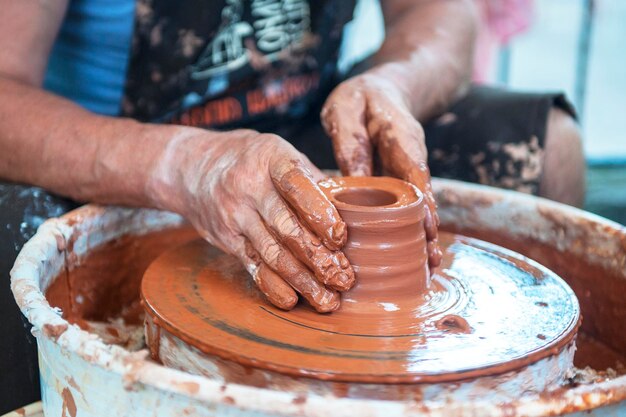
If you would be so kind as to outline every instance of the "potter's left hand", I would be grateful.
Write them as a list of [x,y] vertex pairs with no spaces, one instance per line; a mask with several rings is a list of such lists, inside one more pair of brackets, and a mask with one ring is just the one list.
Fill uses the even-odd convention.
[[348,80],[339,85],[328,98],[321,113],[321,119],[326,131],[332,139],[335,157],[343,175],[358,176],[372,176],[373,170],[374,150],[378,152],[383,168],[387,173],[412,183],[423,192],[425,200],[425,232],[428,243],[429,267],[434,268],[440,264],[442,255],[437,242],[439,220],[431,187],[429,170],[427,164],[427,153],[422,126],[410,112],[407,98],[402,91],[389,80],[373,73],[365,73]]

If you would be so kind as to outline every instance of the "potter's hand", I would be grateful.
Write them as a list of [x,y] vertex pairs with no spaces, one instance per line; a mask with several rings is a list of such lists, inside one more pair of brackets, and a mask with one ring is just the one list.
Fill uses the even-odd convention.
[[176,211],[185,216],[208,241],[222,250],[238,257],[252,276],[258,287],[275,306],[290,310],[297,302],[296,290],[319,312],[333,311],[339,307],[340,297],[338,291],[348,290],[354,283],[354,273],[347,259],[340,250],[346,240],[346,227],[335,208],[315,183],[324,176],[307,158],[278,136],[258,133],[250,130],[237,130],[226,133],[205,132],[194,129],[192,135],[186,134],[171,141],[157,164],[151,187],[161,207]]
[[322,122],[326,131],[332,139],[336,160],[343,174],[353,176],[372,176],[374,149],[378,152],[384,170],[392,175],[413,183],[423,192],[425,199],[425,231],[428,243],[429,267],[434,268],[440,264],[442,255],[437,242],[439,220],[431,187],[423,128],[411,113],[403,93],[390,81],[377,75],[365,73],[345,81],[334,90],[327,100],[321,113]]

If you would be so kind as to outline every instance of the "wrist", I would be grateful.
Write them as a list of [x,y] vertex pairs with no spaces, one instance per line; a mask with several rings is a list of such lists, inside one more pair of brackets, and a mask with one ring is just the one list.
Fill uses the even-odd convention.
[[220,157],[229,151],[236,143],[240,143],[242,137],[247,137],[258,132],[243,129],[226,132],[216,132],[203,129],[177,126],[171,126],[172,129],[168,138],[162,146],[151,165],[146,183],[146,194],[153,207],[164,210],[171,211],[187,216],[189,210],[193,208],[195,197],[202,194],[202,183],[205,179],[216,177],[209,172],[213,167],[220,166]]
[[[186,167],[189,163],[190,158],[194,153],[193,149],[199,147],[196,143],[200,141],[202,132],[194,128],[174,126],[156,126],[162,136],[165,130],[165,139],[159,142],[158,149],[154,156],[147,173],[145,191],[146,197],[151,207],[174,212],[184,215],[187,197],[184,192],[185,176]],[[201,155],[200,150],[197,155]]]

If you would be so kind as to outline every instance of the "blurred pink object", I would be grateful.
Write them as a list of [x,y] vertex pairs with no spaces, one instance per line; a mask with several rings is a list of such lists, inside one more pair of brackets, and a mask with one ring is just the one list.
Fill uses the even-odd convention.
[[481,22],[477,40],[473,78],[475,82],[483,83],[489,81],[489,74],[493,57],[500,46],[505,45],[515,36],[525,31],[531,25],[534,7],[533,0],[475,0],[477,5]]

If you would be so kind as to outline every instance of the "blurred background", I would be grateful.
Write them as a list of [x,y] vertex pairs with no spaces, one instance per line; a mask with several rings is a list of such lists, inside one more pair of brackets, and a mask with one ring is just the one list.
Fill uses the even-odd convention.
[[[518,90],[543,91],[559,90],[565,92],[578,111],[588,164],[586,209],[626,225],[626,0],[475,0],[479,8],[482,22],[478,43],[474,73],[474,81],[505,86]],[[350,25],[340,66],[345,68],[375,51],[383,40],[384,30],[378,0],[359,0],[355,19]]]

